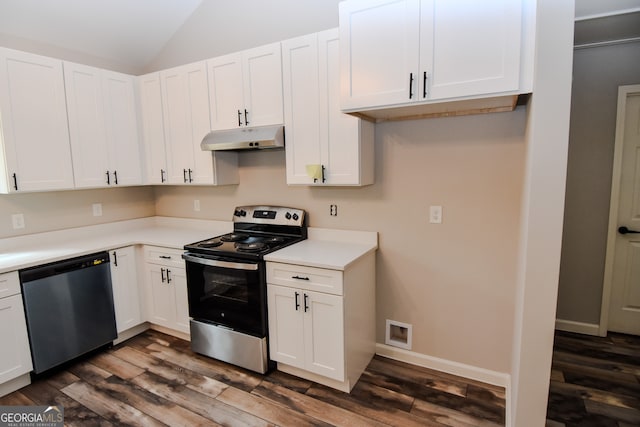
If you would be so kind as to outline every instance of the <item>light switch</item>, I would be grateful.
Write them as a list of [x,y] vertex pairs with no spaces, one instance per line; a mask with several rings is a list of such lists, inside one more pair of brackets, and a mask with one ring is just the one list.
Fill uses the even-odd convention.
[[200,210],[200,200],[196,199],[195,198],[193,205],[193,209],[195,212],[199,212]]
[[102,216],[102,204],[100,203],[93,203],[92,206],[93,216],[96,217]]
[[430,215],[429,222],[434,224],[438,224],[442,223],[442,206],[430,206]]

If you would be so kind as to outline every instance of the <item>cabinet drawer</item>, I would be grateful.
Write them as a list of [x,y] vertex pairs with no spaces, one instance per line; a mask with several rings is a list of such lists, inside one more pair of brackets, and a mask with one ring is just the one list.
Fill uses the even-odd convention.
[[0,274],[0,298],[7,297],[13,295],[20,294],[21,292],[19,277],[18,272],[14,271],[8,273]]
[[267,282],[270,284],[275,284],[319,292],[337,295],[343,295],[343,276],[342,271],[303,266],[271,262],[267,262]]
[[184,268],[184,261],[181,257],[184,251],[180,250],[161,247],[145,246],[144,252],[146,261],[151,263],[160,264],[167,266],[181,267]]

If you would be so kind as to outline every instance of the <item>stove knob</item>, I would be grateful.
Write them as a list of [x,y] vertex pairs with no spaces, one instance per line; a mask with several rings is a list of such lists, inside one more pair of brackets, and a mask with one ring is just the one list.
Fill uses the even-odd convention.
[[242,215],[241,214],[240,210],[235,210],[234,212],[234,216],[238,217]]
[[287,220],[291,219],[292,215],[290,214],[292,213],[286,212],[285,217]]
[[242,217],[246,216],[247,214],[248,213],[244,210],[241,210],[240,213]]
[[298,214],[294,213],[292,216],[293,220],[296,221],[300,218],[299,217]]

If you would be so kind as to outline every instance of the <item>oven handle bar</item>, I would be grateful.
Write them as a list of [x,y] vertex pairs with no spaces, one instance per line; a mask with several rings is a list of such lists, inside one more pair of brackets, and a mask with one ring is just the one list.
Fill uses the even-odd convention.
[[258,270],[258,264],[253,264],[239,263],[217,260],[209,259],[191,255],[192,254],[183,254],[182,258],[187,261],[205,265],[210,266],[226,268],[234,269],[239,270],[244,270],[253,271]]

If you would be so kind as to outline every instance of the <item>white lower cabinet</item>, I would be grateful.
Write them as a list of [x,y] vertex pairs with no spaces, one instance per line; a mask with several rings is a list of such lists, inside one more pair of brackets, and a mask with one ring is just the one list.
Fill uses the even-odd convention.
[[3,349],[0,353],[0,396],[28,383],[28,378],[27,382],[5,390],[4,384],[28,373],[32,370],[32,363],[25,316],[22,299],[18,274],[17,272],[0,274],[0,295],[5,296],[0,299],[0,340]]
[[186,279],[186,273],[184,262],[181,257],[183,251],[166,248],[145,246],[145,269],[148,294],[147,308],[148,312],[148,321],[153,324],[159,325],[182,333],[189,334],[189,324],[188,301]]
[[136,249],[133,245],[116,249],[110,251],[110,262],[117,332],[120,333],[144,322],[144,317],[141,302],[138,276],[137,274]]
[[278,363],[278,369],[346,392],[351,390],[375,353],[375,263],[373,254],[367,254],[343,271],[273,262],[267,262],[268,309],[270,358]]

